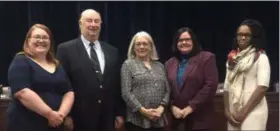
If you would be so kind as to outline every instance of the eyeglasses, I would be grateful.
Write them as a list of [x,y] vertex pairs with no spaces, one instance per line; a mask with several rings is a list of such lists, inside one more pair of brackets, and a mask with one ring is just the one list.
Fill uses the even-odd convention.
[[34,39],[38,40],[42,39],[44,41],[48,41],[50,38],[48,36],[42,35],[44,36],[36,35],[35,36],[31,36],[30,38],[34,38]]
[[136,42],[135,45],[136,47],[140,47],[142,45],[145,47],[149,46],[149,43],[145,42]]
[[193,40],[190,38],[185,38],[183,39],[179,39],[178,42],[183,43],[181,42],[186,41],[187,42]]
[[237,37],[243,37],[243,36],[247,38],[251,38],[252,36],[252,34],[248,33],[237,33]]

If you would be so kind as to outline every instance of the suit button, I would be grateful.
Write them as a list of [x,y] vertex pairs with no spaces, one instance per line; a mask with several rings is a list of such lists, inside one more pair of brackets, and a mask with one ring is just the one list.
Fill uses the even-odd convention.
[[100,86],[101,90],[103,87],[101,84]]
[[96,69],[96,73],[99,73],[98,69],[97,71]]
[[98,103],[101,103],[103,101],[99,100],[98,99]]

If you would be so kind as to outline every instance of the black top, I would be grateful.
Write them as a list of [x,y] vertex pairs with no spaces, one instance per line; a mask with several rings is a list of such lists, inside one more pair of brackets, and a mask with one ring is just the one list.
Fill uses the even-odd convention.
[[[38,94],[47,105],[54,110],[58,110],[61,104],[62,100],[64,94],[73,90],[64,71],[61,65],[57,66],[54,73],[50,73],[43,68],[32,60],[24,55],[17,55],[13,60],[9,68],[8,73],[8,81],[12,92],[12,96],[17,92],[24,88],[28,88]],[[11,131],[52,131],[58,129],[51,129],[48,125],[48,120],[42,116],[28,109],[17,99],[13,98],[11,103],[8,108],[7,112],[8,116],[8,130]]]

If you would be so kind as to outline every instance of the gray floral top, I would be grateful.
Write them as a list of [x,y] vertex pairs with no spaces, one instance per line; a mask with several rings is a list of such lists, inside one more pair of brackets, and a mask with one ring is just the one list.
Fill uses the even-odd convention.
[[166,75],[164,65],[157,61],[151,61],[151,69],[149,69],[144,65],[143,61],[136,59],[127,60],[123,63],[121,71],[122,96],[127,106],[127,111],[126,118],[127,122],[130,122],[140,127],[145,128],[155,128],[164,127],[164,113],[161,118],[154,122],[150,120],[144,116],[139,112],[140,108],[143,107],[147,109],[150,108],[156,108],[162,105],[167,105],[169,100],[170,92],[169,86]]

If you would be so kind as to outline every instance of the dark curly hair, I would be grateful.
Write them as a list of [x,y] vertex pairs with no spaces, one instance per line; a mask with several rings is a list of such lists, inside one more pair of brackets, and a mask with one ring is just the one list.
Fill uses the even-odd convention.
[[[259,49],[264,49],[266,44],[266,39],[265,32],[262,25],[259,21],[252,19],[247,19],[243,21],[238,28],[243,25],[245,25],[249,27],[252,34],[252,37],[250,41],[249,40],[249,45],[252,45],[252,47],[256,48],[257,51],[261,50]],[[233,48],[236,49],[237,49],[238,46],[237,41],[237,35],[236,35],[233,41]]]

